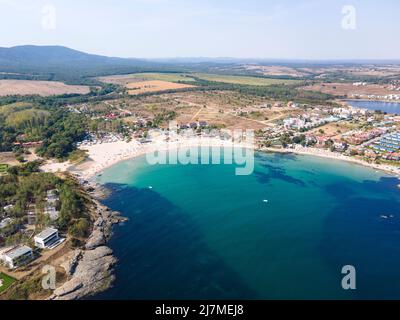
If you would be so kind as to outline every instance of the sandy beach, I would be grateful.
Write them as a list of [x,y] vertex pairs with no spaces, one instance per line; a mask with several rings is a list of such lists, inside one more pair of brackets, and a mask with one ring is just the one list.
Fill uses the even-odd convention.
[[[88,159],[83,163],[78,165],[74,165],[68,162],[59,163],[55,161],[49,161],[42,166],[42,171],[53,172],[61,172],[68,171],[85,180],[89,180],[106,169],[122,161],[130,159],[150,153],[177,148],[175,149],[204,146],[205,147],[243,147],[250,148],[254,147],[243,143],[233,142],[230,140],[224,140],[214,137],[192,137],[190,138],[180,137],[173,141],[166,142],[165,139],[160,137],[148,143],[142,143],[137,140],[132,140],[131,142],[119,141],[107,143],[101,143],[93,145],[80,147],[81,149],[86,150],[88,154]],[[324,149],[309,148],[297,146],[293,149],[283,149],[267,148],[257,149],[261,151],[302,154],[350,162],[365,166],[377,170],[381,170],[392,175],[400,177],[400,168],[384,164],[369,163],[365,161],[352,157],[347,156]]]
[[259,151],[277,152],[284,153],[292,153],[304,155],[309,155],[326,158],[354,163],[368,167],[376,170],[380,170],[400,178],[400,167],[398,167],[382,164],[370,163],[359,159],[334,152],[329,151],[329,150],[313,148],[309,148],[298,145],[293,149],[286,149],[264,148]]
[[253,148],[254,146],[243,143],[234,142],[214,137],[194,137],[188,138],[180,137],[175,140],[166,142],[162,137],[154,139],[151,143],[141,143],[135,139],[130,142],[121,141],[104,143],[81,147],[82,150],[86,150],[89,158],[83,163],[76,166],[68,162],[60,163],[52,160],[48,161],[42,166],[42,170],[48,172],[59,172],[68,171],[76,175],[85,180],[89,180],[106,169],[122,161],[130,159],[158,151],[162,151],[170,149],[176,149],[194,147],[238,147]]

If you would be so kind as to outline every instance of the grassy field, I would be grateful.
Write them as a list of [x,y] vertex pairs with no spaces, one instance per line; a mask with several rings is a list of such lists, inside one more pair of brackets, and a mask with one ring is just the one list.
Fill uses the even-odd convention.
[[255,77],[247,76],[240,76],[222,75],[202,73],[198,73],[193,75],[203,80],[212,81],[226,83],[244,85],[263,86],[267,86],[277,84],[294,84],[300,82],[300,80],[273,79]]
[[138,74],[108,76],[99,78],[102,82],[111,83],[122,85],[126,85],[129,83],[143,81],[163,81],[176,83],[181,82],[195,82],[194,77],[205,80],[210,81],[225,83],[244,85],[263,86],[267,86],[275,84],[292,84],[300,82],[302,80],[295,80],[277,79],[246,76],[218,75],[216,74],[200,73],[187,74],[183,73],[136,73]]
[[196,80],[189,75],[181,73],[136,73],[138,74],[118,75],[114,75],[110,76],[100,77],[99,80],[103,82],[116,84],[124,86],[128,84],[133,82],[148,81],[159,81],[172,82],[177,83],[182,81],[187,82],[193,82]]
[[136,95],[145,93],[158,92],[188,88],[194,87],[194,86],[186,84],[182,84],[178,83],[163,81],[155,80],[150,81],[134,82],[128,84],[126,87],[129,89],[128,92],[131,95]]
[[15,279],[3,273],[0,273],[0,293],[1,293],[8,289],[15,281]]
[[6,164],[0,164],[0,173],[3,173],[7,171],[8,167],[8,165]]
[[179,81],[192,82],[196,80],[187,74],[179,73],[137,73],[139,74],[134,74],[132,75],[134,78],[146,80],[158,80],[170,82],[181,82]]

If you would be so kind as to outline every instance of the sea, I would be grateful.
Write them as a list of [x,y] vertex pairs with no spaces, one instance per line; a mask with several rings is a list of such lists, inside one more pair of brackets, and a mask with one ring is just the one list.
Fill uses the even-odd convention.
[[113,191],[104,204],[128,217],[129,221],[115,227],[114,234],[109,244],[118,260],[115,270],[116,280],[112,288],[94,297],[98,299],[347,299],[400,299],[400,198],[399,179],[360,165],[341,161],[302,155],[266,153],[256,153],[254,173],[246,176],[235,176],[235,165],[149,165],[145,156],[118,163],[97,176],[96,180]]

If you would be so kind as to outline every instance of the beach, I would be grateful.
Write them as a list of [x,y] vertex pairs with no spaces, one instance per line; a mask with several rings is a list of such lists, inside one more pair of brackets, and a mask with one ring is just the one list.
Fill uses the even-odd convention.
[[[150,153],[166,150],[195,147],[235,147],[254,148],[254,146],[245,143],[235,142],[215,137],[189,137],[191,138],[180,137],[167,142],[164,138],[158,137],[147,143],[142,143],[137,140],[133,140],[129,142],[123,141],[118,141],[106,143],[101,143],[79,147],[83,150],[87,151],[88,157],[86,161],[81,164],[75,165],[68,162],[59,163],[54,160],[47,161],[42,167],[43,171],[56,173],[67,171],[75,175],[84,180],[89,180],[106,169],[122,161],[138,157]],[[361,165],[385,172],[395,176],[400,177],[400,167],[391,166],[386,164],[382,164],[370,163],[363,160],[322,149],[302,147],[298,145],[294,148],[289,149],[267,148],[260,148],[256,151],[287,153],[293,153],[303,155],[308,155],[349,162]]]
[[100,173],[104,170],[122,161],[138,157],[149,153],[153,153],[157,151],[161,151],[184,148],[197,147],[235,147],[254,148],[253,145],[246,144],[245,142],[232,142],[232,140],[226,140],[215,137],[178,137],[173,140],[167,141],[161,136],[148,143],[142,143],[137,140],[133,140],[129,142],[124,141],[120,141],[105,143],[100,143],[81,147],[81,149],[87,151],[88,157],[84,163],[77,165],[72,164],[69,162],[64,162],[60,163],[53,160],[48,161],[41,167],[43,171],[56,173],[67,171],[85,180],[90,180],[96,175]]
[[386,164],[381,164],[371,163],[354,157],[346,156],[342,154],[323,149],[311,148],[303,147],[299,145],[292,149],[286,149],[264,148],[260,149],[260,151],[274,152],[287,153],[291,153],[303,155],[308,155],[326,158],[343,161],[349,162],[372,168],[373,169],[383,171],[392,175],[394,175],[400,178],[400,167],[391,166]]

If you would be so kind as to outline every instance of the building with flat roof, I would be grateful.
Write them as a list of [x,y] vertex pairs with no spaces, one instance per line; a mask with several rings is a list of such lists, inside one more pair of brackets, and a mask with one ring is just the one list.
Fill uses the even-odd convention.
[[58,235],[58,230],[53,228],[47,228],[40,233],[34,237],[35,245],[35,246],[43,249],[48,248],[49,248],[53,245],[60,240],[59,233]]
[[33,251],[30,247],[26,246],[19,246],[4,252],[0,255],[0,259],[2,260],[5,265],[11,269],[13,269],[19,266],[27,263],[33,259]]

